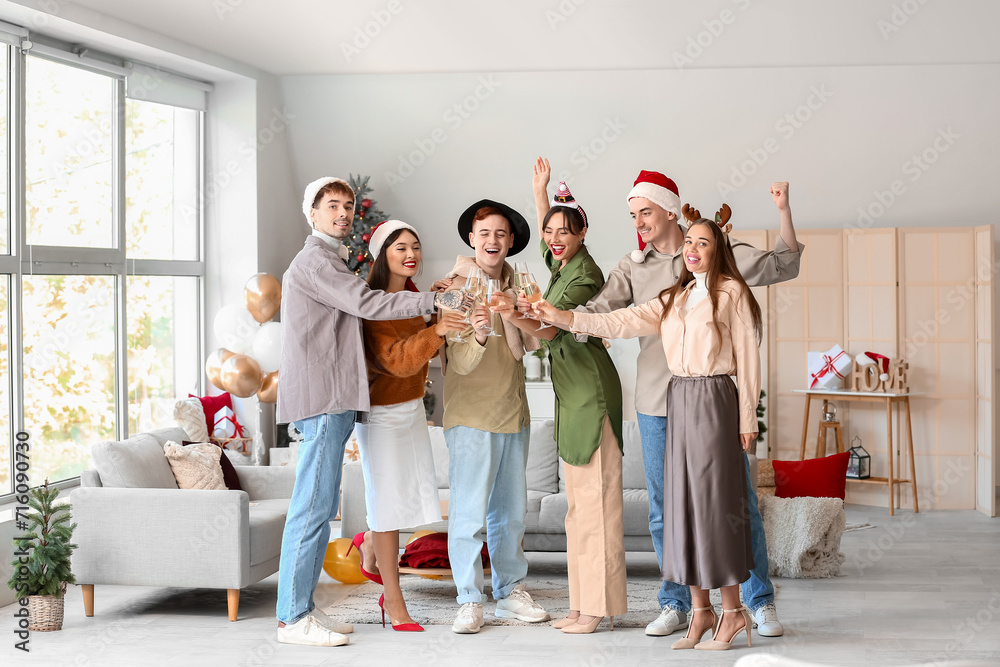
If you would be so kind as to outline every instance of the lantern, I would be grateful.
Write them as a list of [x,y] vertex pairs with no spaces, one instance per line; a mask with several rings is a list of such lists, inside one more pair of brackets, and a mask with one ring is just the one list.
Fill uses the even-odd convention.
[[836,417],[837,411],[836,406],[832,403],[828,401],[824,401],[823,406],[823,422],[836,422]]
[[851,442],[852,446],[849,452],[849,459],[846,476],[851,479],[868,479],[870,476],[870,465],[871,457],[862,446],[860,437],[855,436]]

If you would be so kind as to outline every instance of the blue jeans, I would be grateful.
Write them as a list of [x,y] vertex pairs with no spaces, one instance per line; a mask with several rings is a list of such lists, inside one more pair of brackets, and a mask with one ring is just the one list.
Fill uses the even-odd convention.
[[[649,525],[658,562],[662,569],[664,472],[666,428],[667,421],[666,417],[637,414],[642,444],[644,465],[649,501]],[[746,465],[752,546],[755,565],[748,580],[741,584],[744,605],[752,611],[774,600],[774,592],[769,576],[766,540],[756,492],[750,478],[749,463],[744,454]],[[691,607],[690,590],[688,586],[672,582],[664,581],[657,595],[661,609],[667,607],[687,613]]]
[[296,622],[314,609],[313,593],[319,580],[330,536],[330,522],[338,513],[342,469],[345,445],[354,428],[355,411],[348,411],[341,414],[324,414],[293,422],[303,437],[298,450],[296,478],[283,533],[279,569],[277,619],[287,624]]
[[448,552],[459,604],[485,602],[487,598],[483,593],[484,581],[481,554],[485,529],[492,574],[493,598],[506,598],[527,575],[527,562],[522,547],[525,529],[524,520],[527,504],[526,471],[529,430],[527,426],[518,433],[498,434],[462,426],[454,426],[445,431],[449,454]]

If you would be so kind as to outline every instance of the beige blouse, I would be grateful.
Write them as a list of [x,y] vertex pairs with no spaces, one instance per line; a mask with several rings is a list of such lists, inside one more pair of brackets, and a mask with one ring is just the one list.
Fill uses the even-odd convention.
[[735,375],[739,398],[740,433],[754,433],[758,430],[756,411],[760,390],[760,357],[748,303],[742,296],[743,288],[733,280],[726,279],[719,287],[718,332],[712,322],[712,302],[708,297],[685,314],[682,308],[695,282],[691,282],[678,296],[668,317],[661,323],[662,304],[657,297],[634,308],[622,308],[606,314],[574,312],[571,331],[609,339],[648,336],[659,333],[669,368],[673,375],[690,377],[721,375]]

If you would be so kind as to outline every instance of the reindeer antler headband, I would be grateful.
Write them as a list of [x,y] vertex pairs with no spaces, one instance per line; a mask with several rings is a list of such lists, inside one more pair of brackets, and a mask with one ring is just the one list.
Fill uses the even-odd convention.
[[[728,235],[733,226],[729,223],[732,213],[732,211],[728,204],[724,203],[715,216],[715,222],[720,228],[724,235]],[[702,217],[699,211],[688,204],[683,204],[682,211],[684,218],[688,221],[687,226],[689,227],[696,223],[710,223],[708,219]]]

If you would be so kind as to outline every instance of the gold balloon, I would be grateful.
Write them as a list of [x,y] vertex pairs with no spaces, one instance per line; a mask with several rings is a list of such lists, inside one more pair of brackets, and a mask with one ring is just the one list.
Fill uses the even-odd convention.
[[247,309],[258,323],[264,323],[270,320],[280,310],[281,290],[281,283],[273,276],[266,273],[259,273],[254,275],[246,282],[244,290],[244,301]]
[[224,389],[233,395],[242,398],[247,398],[255,394],[260,389],[263,377],[259,364],[249,356],[240,354],[234,354],[225,361],[220,370],[220,378]]
[[211,383],[218,388],[225,390],[221,380],[220,374],[223,363],[235,354],[225,348],[219,348],[212,352],[205,361],[205,371],[208,378]]
[[278,371],[265,374],[260,388],[257,393],[258,398],[261,403],[275,404],[277,400],[278,379]]
[[360,564],[360,557],[357,549],[351,549],[352,543],[351,539],[342,537],[334,540],[329,543],[324,559],[323,568],[330,577],[345,584],[360,584],[369,580],[361,573]]

